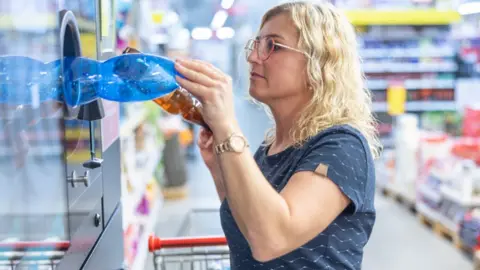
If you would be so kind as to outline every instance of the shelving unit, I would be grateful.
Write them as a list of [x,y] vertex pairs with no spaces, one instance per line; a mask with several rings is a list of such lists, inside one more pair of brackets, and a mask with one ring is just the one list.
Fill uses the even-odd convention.
[[[425,10],[369,10],[347,11],[350,20],[358,27],[361,47],[360,52],[364,60],[364,70],[367,76],[367,86],[372,92],[374,98],[373,109],[380,120],[381,134],[388,147],[394,149],[407,147],[395,141],[394,116],[388,114],[387,94],[391,86],[404,86],[406,99],[404,106],[404,112],[417,115],[421,129],[443,131],[447,129],[446,116],[456,116],[459,108],[456,100],[457,92],[457,77],[462,67],[457,58],[459,53],[457,49],[458,41],[450,33],[452,26],[462,19],[460,14],[452,10],[442,11],[427,9]],[[474,194],[470,198],[448,184],[451,177],[461,181],[467,176],[460,173],[452,174],[447,167],[443,170],[437,169],[433,165],[437,159],[442,164],[440,168],[453,161],[450,153],[451,141],[456,139],[453,134],[447,140],[437,134],[426,135],[410,134],[412,140],[419,143],[415,160],[418,172],[416,182],[402,183],[404,179],[396,179],[398,171],[400,151],[388,149],[387,153],[377,167],[377,179],[378,187],[386,195],[400,202],[399,197],[414,202],[414,207],[421,223],[428,225],[437,236],[449,239],[457,248],[471,250],[478,247],[477,240],[471,237],[476,233],[473,228],[479,228],[468,224],[475,219],[470,220],[465,216],[480,203]],[[439,125],[435,121],[443,121],[444,126]],[[401,152],[409,157],[412,152]],[[409,192],[405,193],[407,183]]]
[[137,269],[144,269],[146,260],[148,253],[148,238],[154,231],[155,227],[160,211],[161,206],[161,202],[159,199],[155,204],[151,211],[152,214],[145,220],[144,219],[145,225],[145,230],[141,233],[140,240],[137,247],[138,251],[133,264],[131,268],[132,270]]
[[131,192],[125,195],[122,199],[122,203],[124,207],[124,225],[128,225],[135,217],[135,209],[140,203],[145,194],[147,184],[149,179],[153,176],[159,162],[161,162],[161,153],[163,148],[162,146],[156,151],[151,151],[152,154],[148,156],[147,162],[143,168],[141,168],[139,173],[134,174],[133,178],[138,180],[138,186]]
[[[410,101],[405,104],[406,111],[426,112],[429,111],[456,111],[456,105],[455,101]],[[387,102],[375,102],[372,104],[374,112],[388,112],[388,106]]]
[[387,98],[388,89],[392,86],[401,86],[407,91],[406,95],[405,112],[428,116],[430,112],[452,112],[456,110],[455,94],[456,74],[458,66],[455,60],[456,52],[454,39],[449,37],[450,25],[461,20],[461,16],[456,10],[410,9],[389,10],[373,9],[344,10],[349,19],[357,28],[360,55],[363,59],[363,70],[367,77],[367,86],[372,92],[373,100],[372,109],[381,121],[379,130],[387,148],[392,146],[391,139],[394,119],[389,113],[389,104]]
[[162,193],[158,184],[157,171],[162,166],[164,142],[159,136],[160,130],[157,123],[160,117],[160,110],[153,112],[155,121],[151,120],[152,113],[146,103],[135,103],[131,104],[122,104],[122,110],[124,114],[120,129],[122,146],[122,189],[123,223],[125,243],[125,259],[129,269],[134,270],[143,270],[148,250],[148,236],[154,231],[163,201]]
[[[418,163],[418,170],[413,188],[415,192],[409,195],[414,197],[406,201],[413,200],[415,208],[419,221],[431,228],[433,233],[448,240],[457,248],[471,253],[480,248],[480,191],[477,186],[480,181],[480,163],[476,163],[464,157],[471,155],[467,150],[459,151],[452,150],[460,148],[475,152],[474,147],[468,147],[463,145],[473,145],[480,143],[479,140],[445,136],[428,132],[422,135],[420,146],[416,151],[417,155],[414,162]],[[386,155],[376,164],[377,187],[384,194],[400,202],[397,198],[406,198],[406,194],[397,183],[399,179],[395,179],[396,173],[399,169],[396,165],[396,156],[392,154],[395,150],[388,150]],[[397,144],[393,148],[405,147]]]

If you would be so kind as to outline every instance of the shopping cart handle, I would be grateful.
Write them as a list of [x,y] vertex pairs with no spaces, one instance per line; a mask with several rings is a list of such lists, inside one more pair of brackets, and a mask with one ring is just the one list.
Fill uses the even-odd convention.
[[29,250],[30,251],[48,251],[52,250],[59,251],[67,251],[70,246],[70,241],[54,241],[50,242],[38,241],[17,241],[15,242],[0,242],[0,252],[9,251]]
[[212,246],[221,246],[227,244],[226,238],[223,236],[199,237],[190,237],[168,238],[161,238],[150,235],[148,243],[150,253],[151,252],[165,248],[182,248],[189,247]]

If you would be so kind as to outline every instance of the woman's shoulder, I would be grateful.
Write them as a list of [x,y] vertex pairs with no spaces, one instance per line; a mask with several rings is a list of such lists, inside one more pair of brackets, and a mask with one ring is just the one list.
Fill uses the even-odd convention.
[[301,148],[302,156],[308,156],[312,158],[316,156],[321,159],[327,156],[337,160],[342,160],[343,163],[347,163],[351,161],[360,161],[364,164],[356,164],[363,166],[372,167],[374,160],[369,145],[365,136],[357,129],[349,125],[338,125],[327,128],[321,131],[317,134],[309,139]]
[[368,143],[364,135],[357,129],[349,125],[336,125],[325,129],[319,132],[306,141],[304,147],[309,148],[316,146],[321,145],[335,144],[341,146],[345,144],[361,146],[368,149]]

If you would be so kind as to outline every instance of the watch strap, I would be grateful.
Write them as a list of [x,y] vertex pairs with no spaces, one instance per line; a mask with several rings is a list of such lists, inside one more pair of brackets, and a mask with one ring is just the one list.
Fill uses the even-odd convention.
[[242,150],[248,147],[249,147],[249,145],[245,137],[234,133],[235,134],[230,135],[226,140],[216,145],[214,148],[217,155],[227,152],[235,152],[231,144],[231,141],[233,137],[238,137],[242,139],[244,143],[243,149]]

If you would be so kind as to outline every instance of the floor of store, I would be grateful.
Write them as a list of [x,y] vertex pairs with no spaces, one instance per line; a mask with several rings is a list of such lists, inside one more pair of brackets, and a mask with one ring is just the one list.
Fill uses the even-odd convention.
[[[467,269],[473,269],[472,261],[458,250],[449,242],[437,236],[424,226],[420,224],[416,217],[405,208],[391,200],[378,195],[376,199],[377,215],[377,221],[370,241],[365,250],[363,269],[372,270],[421,270],[434,269],[438,270]],[[163,237],[177,236],[178,232],[190,209],[199,208],[208,208],[215,209],[219,207],[220,203],[216,194],[214,185],[208,172],[199,157],[196,161],[190,163],[188,168],[189,178],[189,195],[187,199],[179,201],[165,203],[160,216],[156,232],[158,236]],[[245,134],[250,141],[253,150],[260,144],[269,121],[262,110],[255,106],[240,100],[236,105],[237,116]],[[217,214],[203,217],[199,215],[193,219],[192,230],[187,234],[194,235],[209,235],[222,233]],[[148,270],[153,269],[151,254],[146,264]]]

